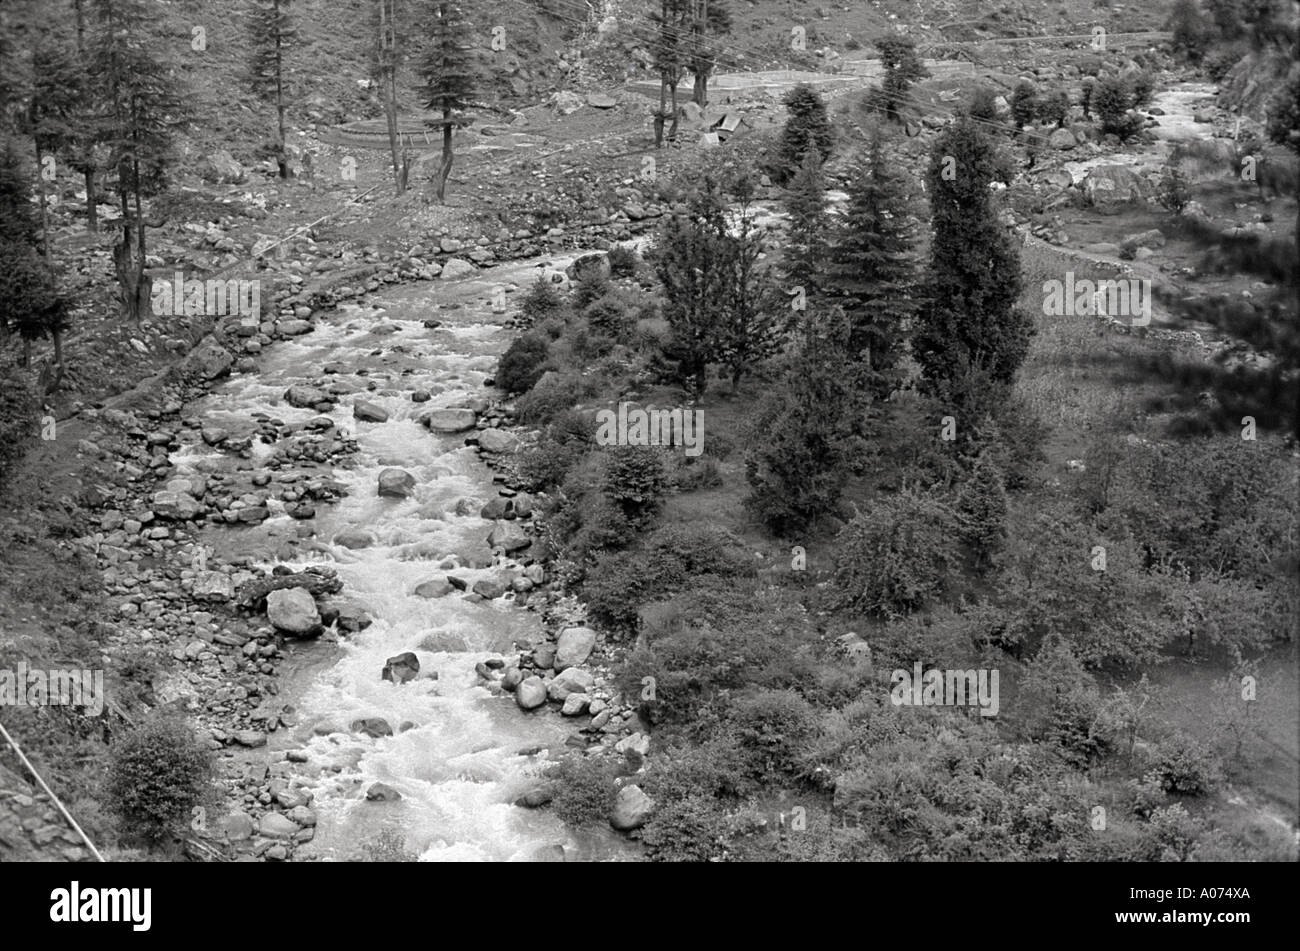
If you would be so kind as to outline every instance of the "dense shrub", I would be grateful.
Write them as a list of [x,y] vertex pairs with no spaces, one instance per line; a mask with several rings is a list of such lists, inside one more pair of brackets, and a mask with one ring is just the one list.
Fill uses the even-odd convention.
[[637,252],[633,249],[622,245],[614,245],[609,250],[607,256],[611,275],[615,277],[631,277],[635,275],[638,258]]
[[526,423],[535,424],[547,422],[574,406],[581,400],[583,393],[582,383],[574,378],[546,372],[518,402],[517,409],[520,420]]
[[213,773],[212,757],[187,724],[181,721],[159,717],[147,721],[126,733],[111,749],[105,794],[108,807],[117,815],[126,835],[160,843],[188,821],[192,810],[207,794]]
[[958,520],[946,502],[908,489],[896,495],[882,497],[873,502],[867,512],[856,516],[842,532],[835,582],[838,604],[865,613],[891,618],[913,612],[942,591],[955,559]]
[[544,275],[539,275],[521,301],[521,315],[528,326],[558,315],[564,310],[565,303],[563,297],[552,283],[546,279]]
[[524,393],[531,389],[545,371],[550,348],[540,335],[529,333],[516,338],[501,357],[495,376],[496,385],[509,393]]
[[1221,773],[1220,765],[1214,754],[1202,744],[1181,733],[1177,733],[1159,745],[1157,758],[1153,771],[1162,789],[1167,793],[1184,796],[1202,796],[1212,790],[1219,780]]
[[589,304],[583,311],[583,315],[592,329],[618,341],[625,340],[634,328],[636,319],[629,311],[625,304],[616,295],[608,294]]
[[610,282],[602,269],[593,267],[584,269],[579,275],[573,286],[571,293],[572,301],[575,308],[580,311],[584,310],[588,305],[610,293],[612,289]]
[[812,707],[803,697],[789,689],[783,690],[760,690],[738,697],[728,714],[742,746],[751,756],[750,770],[756,778],[767,779],[791,776],[795,770],[804,744],[813,730],[815,721]]
[[666,492],[667,480],[662,451],[652,447],[630,446],[611,446],[604,449],[605,454],[602,483],[603,494],[620,508],[630,521],[639,523],[654,515],[662,506]]
[[703,862],[722,858],[727,855],[727,815],[717,801],[701,795],[695,795],[660,806],[641,831],[641,840],[646,850],[647,857],[657,862]]
[[605,823],[609,818],[615,801],[614,764],[603,756],[574,755],[564,758],[546,777],[555,784],[555,795],[551,805],[555,813],[566,824],[577,826]]

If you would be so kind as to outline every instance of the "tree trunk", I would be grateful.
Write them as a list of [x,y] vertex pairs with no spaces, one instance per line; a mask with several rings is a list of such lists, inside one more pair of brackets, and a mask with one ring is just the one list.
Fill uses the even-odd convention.
[[673,82],[670,86],[671,100],[671,123],[668,133],[668,141],[675,142],[678,129],[679,117],[679,112],[677,104],[677,83]]
[[452,137],[453,129],[450,119],[450,109],[444,109],[443,116],[444,121],[443,134],[442,162],[438,175],[436,194],[437,199],[441,204],[445,199],[445,189],[452,165],[453,157]]
[[95,172],[93,166],[87,166],[84,172],[84,177],[86,189],[87,230],[93,233],[98,231],[97,204],[95,197]]
[[663,136],[666,113],[666,109],[667,81],[661,76],[659,107],[654,119],[655,145],[657,149],[662,147]]
[[693,91],[693,101],[703,109],[707,104],[707,85],[708,77],[706,72],[702,71],[695,72]]
[[280,179],[286,179],[290,178],[286,149],[286,139],[285,122],[286,110],[283,95],[282,70],[282,56],[280,50],[281,37],[277,36],[276,83],[276,95],[278,119],[278,136],[277,151]]

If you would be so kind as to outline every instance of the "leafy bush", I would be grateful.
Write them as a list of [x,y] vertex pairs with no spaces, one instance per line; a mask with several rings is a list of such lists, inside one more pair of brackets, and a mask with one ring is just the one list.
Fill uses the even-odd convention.
[[623,340],[630,334],[635,325],[635,319],[621,300],[616,295],[606,295],[589,304],[583,311],[583,316],[592,328],[607,336],[616,340]]
[[654,515],[663,505],[667,481],[662,452],[656,448],[635,446],[612,446],[605,450],[602,490],[606,497],[620,507],[630,521],[639,523]]
[[519,417],[522,422],[535,424],[547,422],[577,404],[582,399],[582,385],[578,380],[557,374],[545,373],[518,402],[517,409]]
[[1118,75],[1111,75],[1099,79],[1092,94],[1092,106],[1100,119],[1102,132],[1116,135],[1123,141],[1139,132],[1143,121],[1140,116],[1130,111],[1138,104],[1133,85],[1129,78]]
[[521,315],[525,322],[529,326],[557,315],[564,310],[565,303],[563,297],[552,283],[546,279],[544,275],[539,275],[521,301]]
[[531,389],[545,371],[550,349],[545,340],[537,334],[528,333],[516,338],[501,357],[495,376],[496,385],[510,393],[524,393]]
[[159,843],[180,828],[190,817],[192,808],[207,795],[213,772],[211,754],[183,721],[159,717],[147,721],[128,732],[111,747],[106,792],[107,805],[119,818],[126,834]]
[[595,301],[609,294],[612,289],[610,282],[601,268],[585,268],[579,275],[573,286],[571,293],[574,306],[580,311]]
[[1173,214],[1179,214],[1186,206],[1191,199],[1191,194],[1189,186],[1180,169],[1172,163],[1168,163],[1163,167],[1157,191],[1157,198],[1162,207]]
[[659,862],[703,862],[723,858],[727,853],[727,815],[716,800],[700,795],[694,795],[659,806],[641,831],[641,839],[649,859]]
[[622,245],[614,245],[609,249],[607,256],[611,275],[615,277],[631,277],[635,275],[638,258],[637,252],[633,249]]
[[1212,752],[1204,745],[1180,732],[1160,744],[1154,770],[1161,788],[1167,793],[1185,796],[1201,796],[1207,794],[1217,783],[1221,774],[1220,764]]
[[815,721],[812,707],[803,697],[791,690],[759,690],[738,698],[728,713],[742,747],[752,755],[751,771],[756,778],[774,778],[793,774],[802,752],[802,747],[812,733]]
[[909,490],[874,501],[867,513],[856,516],[842,532],[835,580],[840,606],[888,618],[904,615],[918,609],[943,590],[946,578],[955,563],[956,516],[944,501]]
[[576,827],[607,822],[613,809],[616,793],[614,782],[614,764],[602,756],[573,755],[565,758],[546,775],[554,782],[556,791],[551,805],[555,813],[565,823]]

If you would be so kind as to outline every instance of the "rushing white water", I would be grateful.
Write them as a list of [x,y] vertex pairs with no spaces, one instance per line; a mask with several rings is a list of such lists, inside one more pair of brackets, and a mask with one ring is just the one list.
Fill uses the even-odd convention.
[[[510,339],[501,314],[492,313],[490,297],[497,286],[526,287],[537,272],[533,262],[497,267],[466,281],[409,286],[372,295],[365,307],[348,306],[319,322],[313,334],[276,344],[264,355],[257,375],[233,379],[196,406],[205,422],[237,429],[259,411],[293,425],[320,415],[282,402],[287,386],[318,381],[324,365],[339,364],[343,372],[325,379],[356,385],[358,393],[390,414],[382,424],[352,418],[353,396],[343,396],[330,416],[360,444],[356,465],[333,473],[350,491],[335,505],[317,504],[315,550],[290,558],[292,562],[330,561],[344,583],[343,596],[362,605],[374,620],[370,628],[343,638],[337,649],[327,644],[295,645],[285,670],[285,695],[297,708],[300,723],[290,736],[274,735],[270,749],[304,748],[308,762],[299,767],[315,797],[316,838],[302,853],[347,860],[384,828],[395,829],[422,860],[525,860],[555,844],[582,858],[620,858],[631,851],[614,833],[574,834],[547,810],[527,810],[510,804],[532,784],[540,766],[538,746],[557,753],[577,727],[554,712],[523,714],[509,695],[487,689],[475,674],[475,665],[540,629],[539,617],[506,599],[472,603],[460,592],[430,600],[412,594],[417,583],[446,575],[445,564],[472,582],[493,572],[485,540],[492,526],[476,513],[497,492],[489,471],[461,435],[437,436],[417,423],[423,411],[487,396],[483,383]],[[293,539],[301,527],[278,507],[261,528],[228,530],[229,538]],[[417,487],[408,499],[380,498],[376,490],[378,473],[389,465],[411,472]],[[412,650],[421,666],[419,678],[401,685],[380,680],[385,659]],[[373,716],[387,720],[395,735],[375,738],[351,731],[352,722]],[[342,529],[369,531],[376,543],[352,551],[331,542]],[[385,782],[403,796],[396,802],[368,802],[363,795],[374,782]],[[211,465],[215,454],[201,446],[173,458],[182,467]],[[433,394],[431,402],[413,403],[410,394],[421,388]],[[421,324],[430,317],[443,323],[432,331]]]

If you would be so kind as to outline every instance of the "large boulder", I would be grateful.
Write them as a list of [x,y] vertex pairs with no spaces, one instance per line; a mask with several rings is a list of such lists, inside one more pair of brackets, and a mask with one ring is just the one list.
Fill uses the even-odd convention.
[[497,523],[489,534],[487,541],[488,547],[494,549],[499,548],[508,553],[524,549],[531,544],[532,539],[517,522],[510,521],[503,521]]
[[202,571],[195,577],[192,587],[192,595],[195,600],[227,603],[233,601],[235,596],[233,582],[229,575],[216,571]]
[[450,583],[444,579],[433,579],[421,583],[416,586],[413,593],[418,596],[425,598],[436,598],[445,596],[451,593],[454,589]]
[[333,543],[350,550],[367,548],[375,542],[375,536],[368,532],[360,529],[345,529],[334,535]]
[[594,683],[594,676],[588,671],[574,667],[570,667],[557,675],[550,683],[547,689],[547,696],[553,701],[562,703],[571,693],[587,693]]
[[203,380],[212,380],[228,372],[233,364],[233,357],[231,353],[208,337],[188,354],[182,364],[182,373],[187,376],[196,376]]
[[518,438],[511,433],[498,429],[489,428],[480,431],[477,438],[480,449],[490,452],[499,453],[514,453],[518,447]]
[[353,405],[353,417],[362,421],[379,423],[386,422],[389,417],[388,412],[373,402],[359,399]]
[[192,496],[185,491],[162,490],[154,494],[151,505],[152,509],[157,517],[166,519],[181,520],[188,520],[194,518],[202,509],[202,505]]
[[198,165],[198,171],[204,181],[216,184],[237,184],[243,182],[245,177],[245,171],[241,164],[226,150],[217,150],[202,157]]
[[515,698],[519,707],[524,710],[531,710],[541,706],[547,701],[547,689],[540,677],[531,676],[519,683],[515,690]]
[[475,581],[471,588],[472,592],[486,599],[491,600],[502,597],[507,590],[507,586],[500,578],[486,578]]
[[1119,212],[1125,205],[1146,200],[1148,188],[1132,169],[1121,165],[1101,165],[1089,170],[1082,183],[1082,189],[1087,203],[1103,214],[1114,214]]
[[411,495],[415,487],[415,479],[411,474],[403,470],[395,468],[387,468],[382,470],[378,478],[378,495],[382,497],[399,498],[405,498]]
[[589,276],[601,278],[609,278],[611,273],[611,266],[606,252],[595,252],[580,256],[571,263],[565,270],[566,276],[571,280],[576,281]]
[[417,676],[420,670],[420,666],[417,656],[412,652],[408,651],[387,659],[381,674],[381,679],[398,684],[404,683],[413,679]]
[[318,388],[300,384],[296,384],[288,388],[284,395],[284,399],[289,405],[299,408],[312,408],[319,404],[332,402],[329,396],[324,390]]
[[266,595],[268,620],[279,630],[295,634],[307,634],[318,628],[322,622],[315,600],[309,591],[300,587],[279,589],[272,591]]
[[473,428],[476,422],[476,415],[473,410],[465,408],[444,408],[432,410],[422,418],[425,424],[431,431],[442,433],[457,433]]
[[279,812],[267,812],[260,820],[258,826],[258,833],[266,838],[280,839],[289,839],[294,837],[299,830],[298,824]]
[[554,662],[554,668],[557,673],[584,663],[596,645],[597,632],[587,627],[571,627],[563,630],[559,637]]
[[610,819],[611,826],[620,831],[631,831],[643,826],[655,809],[655,802],[636,785],[627,785],[618,791]]
[[1062,128],[1058,128],[1052,132],[1048,139],[1049,148],[1061,150],[1068,150],[1073,149],[1077,144],[1077,140],[1073,132],[1068,129]]
[[474,266],[469,262],[459,258],[450,258],[443,263],[440,279],[445,280],[451,280],[467,276],[475,272]]

